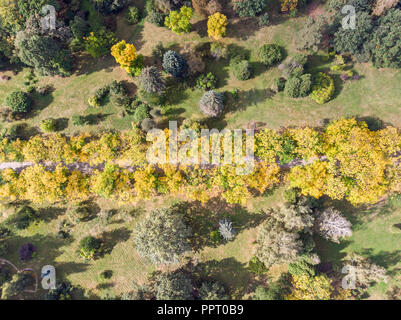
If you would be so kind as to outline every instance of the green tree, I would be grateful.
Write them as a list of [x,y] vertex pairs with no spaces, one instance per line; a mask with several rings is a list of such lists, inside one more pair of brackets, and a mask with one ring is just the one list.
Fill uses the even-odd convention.
[[175,209],[171,208],[172,209],[157,209],[151,212],[140,222],[136,226],[134,232],[134,242],[139,255],[143,257],[147,258],[155,264],[166,264],[175,263],[179,261],[182,254],[190,250],[188,242],[188,238],[191,234],[190,228],[184,223],[182,215]]
[[158,276],[155,283],[154,288],[155,296],[157,300],[193,300],[193,287],[190,278],[185,274],[181,272],[177,271],[173,273],[165,273]]
[[226,295],[224,287],[218,282],[203,282],[200,288],[199,289],[199,298],[203,300],[227,300],[228,296]]
[[92,31],[88,37],[84,37],[85,47],[91,56],[95,58],[98,58],[107,54],[110,52],[110,48],[118,41],[113,32],[107,30],[107,29],[103,27],[94,32]]
[[24,113],[30,111],[32,105],[32,101],[28,94],[22,91],[18,90],[11,93],[6,97],[5,102],[5,103],[12,111]]
[[183,33],[187,33],[190,31],[192,24],[191,26],[190,20],[192,16],[192,8],[186,7],[187,6],[182,6],[179,12],[177,11],[170,11],[169,15],[165,19],[165,25],[175,33],[179,35]]
[[220,116],[223,111],[224,107],[223,98],[223,94],[219,93],[212,90],[211,91],[207,91],[202,97],[200,101],[200,110],[206,115],[210,117],[215,117]]
[[146,67],[142,70],[141,74],[138,79],[140,84],[141,89],[150,94],[162,95],[166,88],[166,87],[160,73],[156,67],[152,66],[150,67]]

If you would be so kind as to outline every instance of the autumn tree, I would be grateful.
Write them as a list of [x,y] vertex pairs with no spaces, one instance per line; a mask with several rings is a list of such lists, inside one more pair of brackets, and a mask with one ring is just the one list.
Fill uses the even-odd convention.
[[286,297],[287,300],[330,300],[334,291],[334,289],[331,284],[331,280],[327,276],[323,274],[321,275],[313,276],[306,274],[292,276],[292,285],[291,294]]
[[165,25],[175,33],[179,35],[183,33],[187,33],[190,31],[192,24],[191,26],[190,20],[192,16],[192,8],[186,7],[187,6],[182,6],[179,12],[177,11],[170,11],[169,15],[165,19]]
[[127,43],[124,39],[116,44],[111,48],[111,54],[120,65],[129,75],[133,75],[137,76],[140,75],[142,70],[144,66],[143,63],[143,59],[142,55],[138,55],[138,54],[134,45]]
[[211,37],[217,40],[226,35],[226,27],[228,23],[226,16],[218,12],[216,12],[216,13],[208,17],[207,28],[208,26],[208,33],[209,37]]
[[148,259],[155,264],[166,264],[177,263],[182,255],[190,249],[188,242],[188,238],[191,234],[191,230],[184,222],[180,212],[175,209],[157,209],[152,211],[140,222],[136,225],[134,233],[134,243],[139,255]]

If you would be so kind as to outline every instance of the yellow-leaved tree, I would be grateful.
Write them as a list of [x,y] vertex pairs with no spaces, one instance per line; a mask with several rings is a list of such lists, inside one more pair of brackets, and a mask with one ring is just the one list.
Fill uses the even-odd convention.
[[138,76],[141,72],[144,66],[143,59],[142,55],[138,55],[137,51],[134,45],[126,42],[127,41],[123,40],[111,47],[111,54],[120,65],[129,75]]
[[216,12],[216,13],[208,17],[208,21],[207,24],[208,30],[207,30],[209,37],[216,39],[220,39],[221,37],[225,36],[226,32],[226,27],[228,23],[227,18],[225,15],[218,12]]

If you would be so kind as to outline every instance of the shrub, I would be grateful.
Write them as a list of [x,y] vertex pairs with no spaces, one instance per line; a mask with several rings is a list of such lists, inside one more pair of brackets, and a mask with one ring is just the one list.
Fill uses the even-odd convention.
[[278,45],[274,44],[264,44],[259,48],[258,53],[258,57],[260,62],[268,66],[271,66],[281,61],[282,59],[282,54],[281,49]]
[[227,219],[224,219],[219,221],[219,232],[222,237],[227,241],[232,240],[235,236],[236,233],[232,225],[232,222]]
[[275,283],[268,285],[270,286],[266,288],[262,286],[258,286],[255,291],[253,298],[253,300],[283,300],[283,295],[282,291],[283,291],[279,284]]
[[64,281],[56,285],[56,289],[51,289],[44,295],[43,299],[46,300],[71,300],[72,293],[73,289],[73,287],[68,281]]
[[292,204],[296,204],[300,193],[299,189],[295,188],[288,188],[290,189],[286,189],[283,196],[284,196],[284,200],[288,203]]
[[218,60],[222,58],[224,59],[228,58],[228,54],[229,54],[227,45],[223,43],[215,42],[213,42],[210,46],[210,53],[212,57]]
[[36,247],[31,243],[25,243],[27,244],[23,244],[19,249],[19,256],[20,260],[25,261],[31,260],[35,251],[36,251]]
[[206,90],[211,90],[215,88],[216,86],[217,80],[214,74],[210,72],[209,73],[200,75],[197,79],[196,81],[196,85],[198,89],[208,91]]
[[90,236],[89,236],[82,238],[79,244],[79,250],[80,256],[88,260],[92,260],[96,259],[97,256],[102,253],[102,248],[103,246],[101,240]]
[[263,14],[258,17],[258,24],[260,27],[264,26],[268,26],[270,23],[269,15],[267,12]]
[[52,132],[57,131],[57,120],[52,118],[48,118],[50,119],[46,119],[42,120],[40,125],[41,129],[45,132]]
[[111,270],[105,270],[103,271],[99,274],[100,281],[101,280],[106,280],[111,278],[113,274],[113,271]]
[[249,79],[252,75],[252,68],[250,64],[247,60],[243,60],[241,61],[232,65],[232,70],[235,77],[239,80],[245,80]]
[[284,91],[287,96],[294,98],[303,97],[307,95],[310,92],[312,83],[312,79],[310,74],[305,74],[298,77],[292,77],[286,81],[285,87]]
[[191,26],[190,20],[192,16],[192,8],[186,7],[187,6],[182,6],[179,12],[177,11],[170,11],[168,16],[165,19],[165,25],[175,33],[179,35],[183,33],[187,33],[190,31],[192,24]]
[[6,98],[5,103],[12,111],[16,112],[25,113],[31,110],[32,102],[31,98],[29,97],[27,93],[26,93],[22,91],[18,90],[9,94]]
[[216,12],[216,13],[208,17],[207,28],[208,36],[213,38],[215,39],[219,39],[224,36],[225,36],[226,32],[226,27],[228,23],[227,18],[226,16],[218,12]]
[[279,92],[283,91],[285,87],[286,79],[282,77],[278,77],[280,78],[275,79],[274,83],[272,87],[273,90],[277,92]]
[[210,239],[212,243],[216,245],[220,243],[221,241],[221,236],[218,230],[213,230],[215,231],[210,232]]
[[177,53],[174,51],[170,50],[165,53],[163,57],[163,61],[162,65],[164,70],[168,73],[175,77],[186,77],[188,74],[188,66],[186,60],[181,56]]
[[130,24],[134,24],[138,23],[139,19],[139,10],[138,8],[134,6],[130,6],[127,11],[126,18],[126,19]]
[[193,287],[190,279],[187,275],[180,272],[175,272],[173,273],[165,273],[158,276],[155,283],[154,287],[155,295],[157,300],[193,300]]
[[267,273],[268,271],[268,270],[262,262],[255,256],[250,259],[248,266],[249,271],[257,275],[261,275]]
[[146,104],[142,103],[135,109],[133,119],[134,117],[134,121],[138,123],[142,122],[144,119],[149,118],[149,108]]
[[263,0],[238,0],[234,2],[234,11],[241,17],[253,17],[261,13],[265,7],[267,3]]
[[199,298],[202,300],[224,300],[228,299],[227,295],[226,295],[224,287],[218,282],[203,282],[200,288],[199,289]]
[[321,104],[328,102],[332,97],[334,93],[335,89],[333,79],[328,75],[324,73],[320,72],[315,76],[313,80],[312,91],[310,95],[310,97],[318,103]]
[[177,263],[180,259],[181,255],[190,249],[188,242],[191,231],[184,222],[182,214],[178,211],[174,209],[157,209],[152,211],[144,217],[144,219],[135,226],[134,238],[135,246],[139,255],[147,258],[155,264],[166,264]]
[[161,95],[164,91],[166,87],[159,71],[158,71],[156,67],[152,66],[151,67],[147,67],[142,70],[141,74],[138,79],[140,84],[141,89],[148,93],[152,93],[154,94]]
[[154,120],[149,118],[145,118],[141,123],[141,127],[143,131],[148,132],[154,128],[155,128],[156,125]]
[[165,17],[162,13],[156,10],[152,10],[154,11],[150,11],[147,16],[146,19],[148,22],[153,24],[157,26],[162,26],[164,25]]
[[216,117],[220,115],[223,111],[224,107],[223,100],[223,95],[212,90],[211,91],[207,91],[202,97],[200,101],[200,110],[206,115],[210,117]]
[[102,27],[95,32],[91,32],[88,37],[84,37],[85,47],[86,49],[92,57],[97,58],[104,55],[108,54],[111,47],[118,41],[113,32],[109,31],[104,27]]

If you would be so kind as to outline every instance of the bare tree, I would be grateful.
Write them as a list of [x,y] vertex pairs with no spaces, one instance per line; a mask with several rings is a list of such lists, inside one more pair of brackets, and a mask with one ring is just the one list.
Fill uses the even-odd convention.
[[352,236],[351,223],[344,217],[343,217],[339,211],[333,208],[329,208],[324,210],[316,220],[315,227],[322,237],[323,237],[334,242],[339,243],[339,239],[348,236]]

